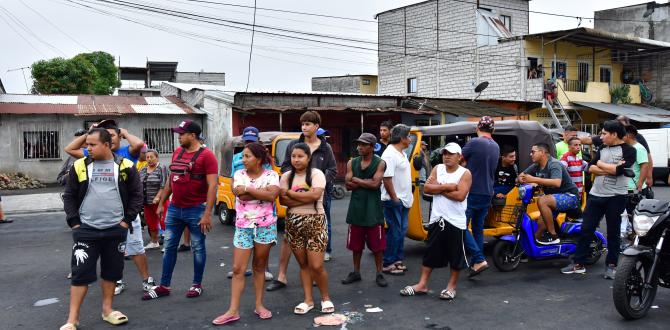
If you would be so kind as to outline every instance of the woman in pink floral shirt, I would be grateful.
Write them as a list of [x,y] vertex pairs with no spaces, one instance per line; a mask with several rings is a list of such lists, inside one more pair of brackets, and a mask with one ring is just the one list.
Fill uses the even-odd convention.
[[244,169],[236,172],[233,179],[233,192],[236,196],[236,229],[234,237],[233,278],[231,284],[231,295],[230,306],[227,312],[214,319],[212,324],[219,325],[225,324],[240,320],[239,312],[240,300],[245,284],[245,272],[250,257],[253,253],[252,265],[254,286],[256,297],[254,313],[261,319],[268,319],[272,317],[272,312],[265,308],[262,301],[264,292],[265,270],[270,250],[277,238],[276,217],[274,210],[274,202],[279,192],[279,175],[275,172],[262,167],[270,161],[266,148],[260,144],[255,142],[246,145],[243,151],[243,157]]

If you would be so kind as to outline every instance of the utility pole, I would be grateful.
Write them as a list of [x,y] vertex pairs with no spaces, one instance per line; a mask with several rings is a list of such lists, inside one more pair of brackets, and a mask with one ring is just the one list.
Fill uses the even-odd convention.
[[21,70],[22,72],[27,93],[30,94],[30,90],[28,86],[27,79],[25,75],[25,71],[26,69],[30,69],[30,67],[21,67],[19,68],[11,69],[7,70],[7,72],[11,72]]

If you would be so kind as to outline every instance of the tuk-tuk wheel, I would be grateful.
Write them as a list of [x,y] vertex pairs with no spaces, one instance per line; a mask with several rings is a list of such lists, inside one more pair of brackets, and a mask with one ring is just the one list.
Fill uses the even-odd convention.
[[333,198],[339,200],[344,198],[346,193],[346,192],[345,188],[340,185],[336,185],[338,184],[334,185],[332,194]]
[[233,222],[233,217],[234,211],[227,208],[225,204],[221,203],[218,207],[218,215],[220,222],[224,225],[231,225]]

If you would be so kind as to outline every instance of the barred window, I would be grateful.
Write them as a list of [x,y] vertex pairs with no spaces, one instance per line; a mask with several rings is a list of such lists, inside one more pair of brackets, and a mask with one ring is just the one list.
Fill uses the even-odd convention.
[[60,157],[59,131],[23,131],[23,159],[59,159]]
[[148,147],[157,150],[161,154],[168,154],[173,152],[175,148],[174,137],[171,128],[145,128],[143,131],[144,136],[144,140]]

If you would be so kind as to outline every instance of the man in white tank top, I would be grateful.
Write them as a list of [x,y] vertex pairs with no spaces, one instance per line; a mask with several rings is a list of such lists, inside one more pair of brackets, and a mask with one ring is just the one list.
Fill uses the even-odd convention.
[[456,286],[461,269],[466,267],[465,251],[463,241],[467,226],[466,221],[467,198],[472,181],[472,177],[470,171],[459,165],[462,158],[460,145],[452,142],[447,144],[442,151],[443,164],[440,164],[433,168],[424,188],[425,193],[433,195],[433,201],[430,219],[427,247],[422,263],[421,278],[417,284],[406,287],[399,292],[404,296],[422,295],[428,292],[427,284],[431,273],[434,268],[451,267],[451,274],[446,288],[440,292],[440,299],[451,300],[456,297]]

